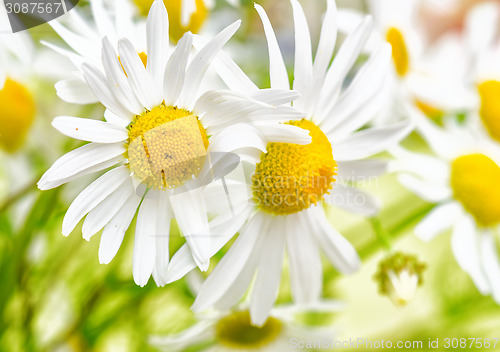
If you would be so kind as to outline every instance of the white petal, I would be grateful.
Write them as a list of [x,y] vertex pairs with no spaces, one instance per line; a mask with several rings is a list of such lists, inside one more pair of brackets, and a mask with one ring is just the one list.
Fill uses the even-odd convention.
[[440,158],[433,156],[420,153],[412,152],[404,148],[397,146],[395,146],[388,151],[397,159],[390,162],[389,172],[406,172],[414,174],[427,181],[442,182],[449,182],[448,180],[450,173],[450,167],[449,163],[444,161]]
[[102,233],[98,255],[100,264],[108,264],[114,258],[120,247],[124,237],[124,235],[135,215],[141,199],[137,194],[133,193],[120,209],[120,210],[105,227]]
[[459,218],[462,211],[460,205],[455,202],[449,202],[435,207],[432,211],[428,213],[415,228],[415,232],[418,237],[425,241],[431,241],[434,237],[452,226],[454,222]]
[[321,93],[320,100],[316,111],[323,111],[324,107],[330,105],[331,101],[336,99],[342,87],[342,85],[346,77],[360,53],[373,28],[373,22],[370,17],[366,17],[362,23],[360,23],[356,30],[349,35],[339,50],[332,63],[326,75]]
[[88,64],[83,64],[82,67],[83,73],[86,81],[96,96],[103,105],[117,115],[121,117],[126,119],[131,120],[135,114],[124,107],[117,99],[110,90],[107,84],[106,79],[102,73],[96,68]]
[[175,50],[169,60],[165,71],[164,86],[164,96],[166,105],[174,105],[177,101],[184,85],[185,73],[190,51],[192,46],[192,34],[188,32],[180,39]]
[[339,207],[350,212],[369,217],[376,215],[381,206],[381,202],[369,194],[351,186],[342,184],[336,182],[333,188],[328,195],[325,196],[325,201],[331,204]]
[[323,208],[319,206],[315,206],[306,211],[309,227],[316,238],[320,247],[330,261],[341,273],[350,274],[356,271],[359,267],[361,263],[358,254],[352,245],[339,233],[332,226],[327,219],[325,214]]
[[90,104],[99,101],[90,88],[82,80],[78,79],[59,80],[55,85],[56,93],[61,99],[67,102],[77,104]]
[[266,152],[266,147],[267,143],[259,133],[260,132],[251,125],[243,124],[236,124],[224,129],[212,137],[210,142],[210,152],[233,152],[242,156],[249,155],[251,156],[254,151],[260,155],[260,152]]
[[483,295],[490,293],[490,286],[484,273],[481,267],[481,261],[479,251],[479,240],[476,231],[474,222],[470,216],[463,216],[455,226],[452,236],[452,249],[457,262],[462,269],[469,274],[478,289]]
[[168,268],[169,260],[169,244],[171,220],[173,216],[171,206],[167,195],[163,194],[160,194],[158,200],[157,211],[160,215],[157,220],[157,227],[158,231],[156,239],[156,261],[153,272],[153,277],[158,286],[163,286],[167,283],[165,277]]
[[160,234],[157,226],[160,215],[158,211],[158,199],[151,199],[146,196],[141,205],[137,217],[137,221],[135,235],[133,257],[133,275],[135,283],[142,287],[146,285],[152,273],[156,258],[156,239]]
[[[235,218],[230,221],[213,228],[212,223],[216,222],[217,218],[211,221],[211,227],[210,232],[214,234],[214,238],[212,242],[212,246],[209,253],[210,257],[216,254],[240,229],[249,216],[252,207],[248,207],[241,212],[237,214]],[[166,283],[170,283],[178,280],[186,275],[186,274],[197,266],[193,259],[188,245],[184,245],[175,254],[169,264],[166,279]],[[225,218],[225,215],[220,216]]]
[[273,89],[260,89],[256,91],[249,93],[250,97],[264,103],[276,106],[286,104],[288,104],[297,99],[300,95],[298,92],[289,90]]
[[108,38],[104,38],[103,43],[102,60],[107,79],[111,81],[113,87],[115,88],[113,92],[122,105],[128,110],[137,115],[139,115],[145,111],[144,106],[139,101],[134,93],[133,89],[131,88],[122,66],[115,51]]
[[60,158],[47,170],[38,183],[38,187],[43,190],[48,189],[47,187],[49,183],[53,183],[59,180],[63,180],[79,174],[93,167],[111,160],[116,160],[115,158],[122,155],[124,151],[123,145],[119,144],[104,144],[90,143],[74,150],[64,155]]
[[150,337],[148,342],[160,350],[175,352],[183,351],[190,347],[203,343],[213,338],[213,334],[214,322],[211,320],[203,321],[203,320],[177,334],[162,336],[154,336]]
[[130,121],[123,118],[115,114],[110,110],[106,109],[104,113],[104,117],[106,121],[106,122],[123,127],[123,128],[127,128],[130,123]]
[[250,312],[252,324],[258,326],[262,326],[267,320],[274,304],[277,298],[281,280],[281,276],[283,264],[283,258],[285,246],[285,225],[283,217],[278,216],[273,218],[270,226],[267,231],[263,231],[261,235],[266,237],[261,250],[258,266],[257,276],[251,293]]
[[265,11],[259,4],[254,4],[255,8],[258,12],[262,22],[267,40],[268,46],[270,66],[270,72],[271,88],[278,89],[290,89],[290,84],[285,64],[273,28]]
[[195,189],[190,191],[170,196],[170,200],[175,218],[190,248],[195,261],[200,270],[204,271],[208,270],[210,256],[211,240],[206,207],[200,189]]
[[498,257],[497,248],[494,237],[491,233],[488,232],[482,235],[480,247],[481,253],[482,266],[487,277],[490,283],[492,290],[492,295],[496,302],[500,304],[500,261]]
[[164,1],[154,1],[150,9],[146,24],[147,36],[147,52],[148,56],[147,61],[147,70],[153,79],[154,83],[154,91],[158,94],[163,91],[163,79],[165,72],[165,66],[168,58],[169,44],[169,23],[167,11],[163,2]]
[[337,176],[337,180],[343,182],[362,182],[367,180],[368,178],[375,177],[382,175],[387,170],[388,162],[384,160],[379,160],[371,159],[369,160],[339,161],[338,164]]
[[413,125],[406,122],[402,122],[388,127],[372,128],[355,133],[342,142],[332,146],[335,160],[341,161],[350,160],[356,160],[365,158],[381,152],[398,143],[412,131]]
[[121,166],[109,171],[92,183],[77,196],[70,206],[63,220],[62,229],[63,236],[68,236],[83,217],[122,185],[128,178],[129,173],[127,167]]
[[186,72],[186,79],[180,98],[180,106],[185,108],[192,109],[196,100],[201,82],[205,74],[215,57],[230,38],[231,38],[241,25],[241,21],[239,20],[224,29],[205,46],[198,53],[193,59]]
[[116,143],[124,141],[128,138],[128,134],[126,130],[119,126],[104,122],[90,119],[64,116],[62,117],[57,117],[52,121],[52,126],[65,135],[80,140],[99,143]]
[[120,56],[120,60],[129,79],[131,85],[138,99],[144,107],[150,110],[161,103],[162,99],[161,95],[162,91],[155,91],[155,87],[153,83],[152,77],[148,74],[144,65],[133,45],[128,39],[121,39],[118,43],[118,49]]
[[398,176],[398,181],[404,186],[421,198],[429,202],[439,202],[444,201],[448,199],[452,196],[452,189],[443,185],[430,182],[426,182],[416,177],[406,174],[402,174]]
[[323,284],[322,269],[319,250],[315,238],[310,234],[307,222],[307,220],[302,213],[296,213],[287,217],[286,222],[286,236],[287,252],[290,268],[290,275],[292,294],[295,302],[301,304],[314,302],[320,299]]
[[220,299],[229,288],[244,269],[259,239],[262,235],[262,231],[267,225],[263,222],[268,219],[256,215],[252,220],[247,223],[245,227],[241,230],[240,234],[235,242],[219,263],[211,274],[204,283],[192,307],[195,312],[204,310],[211,306]]
[[110,17],[107,13],[104,7],[103,0],[93,0],[90,7],[91,7],[92,13],[94,20],[94,22],[97,26],[100,36],[110,36],[114,40],[118,39],[117,38],[113,22],[112,22]]
[[96,57],[99,55],[100,47],[96,46],[95,43],[84,37],[76,34],[72,32],[62,25],[56,20],[48,22],[49,24],[66,43],[75,51],[80,55],[84,57]]
[[[291,0],[291,5],[292,3],[295,29],[295,61],[294,74],[293,89],[300,92],[304,92],[306,88],[310,85],[312,77],[312,53],[310,33],[306,18],[302,8],[297,0]],[[296,102],[300,104],[301,99]]]
[[[319,89],[323,87],[326,71],[331,62],[332,57],[335,47],[337,35],[337,10],[335,0],[327,0],[327,10],[323,22],[321,30],[319,42],[313,66],[313,76],[311,84],[308,94],[314,93],[318,93]],[[313,95],[306,99],[310,102],[305,106],[312,106],[306,110],[308,111],[315,111],[316,103],[320,97],[319,93],[317,97]],[[312,104],[312,100],[314,100],[314,104]]]
[[312,138],[309,134],[309,131],[296,126],[286,124],[268,123],[262,122],[264,123],[256,123],[255,125],[264,139],[266,143],[272,142],[283,143],[290,143],[302,145],[306,145],[312,142]]
[[[240,93],[250,93],[258,90],[258,88],[250,79],[232,59],[232,58],[221,50],[217,55],[213,63],[214,68],[221,78],[230,89]],[[201,50],[209,41],[203,37],[195,34],[193,44],[196,50]]]
[[117,214],[121,207],[135,191],[132,182],[126,181],[116,190],[112,193],[92,210],[87,215],[83,224],[82,229],[83,238],[88,241],[94,235],[106,226],[113,217]]

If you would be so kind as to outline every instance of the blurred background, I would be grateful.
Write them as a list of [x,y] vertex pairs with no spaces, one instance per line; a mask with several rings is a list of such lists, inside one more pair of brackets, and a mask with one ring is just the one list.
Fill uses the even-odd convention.
[[[41,39],[56,42],[61,40],[47,23],[27,31],[32,46],[28,62],[18,69],[23,89],[18,102],[0,96],[0,351],[155,351],[147,342],[151,335],[173,335],[197,323],[197,318],[190,310],[199,280],[207,273],[197,273],[159,289],[152,280],[143,288],[136,286],[132,277],[133,223],[117,256],[110,265],[99,265],[98,256],[99,235],[86,242],[80,236],[80,227],[67,238],[61,235],[62,219],[70,203],[93,177],[86,177],[53,190],[41,192],[35,187],[38,179],[58,157],[82,144],[58,133],[49,124],[56,115],[71,115],[102,119],[104,108],[99,105],[79,106],[65,103],[55,95],[54,83],[63,76],[64,64],[54,52],[38,43]],[[434,206],[424,202],[401,186],[392,174],[361,186],[377,195],[384,204],[381,212],[375,219],[367,219],[329,208],[330,219],[357,249],[363,260],[362,270],[351,276],[340,276],[325,259],[324,298],[344,302],[343,308],[337,312],[298,318],[307,327],[332,328],[326,337],[338,339],[361,338],[376,340],[424,341],[424,351],[429,338],[500,338],[500,308],[490,296],[482,297],[468,276],[458,266],[451,252],[449,232],[426,244],[413,235],[413,227]],[[260,87],[269,87],[267,49],[260,21],[251,1],[243,0],[238,8],[219,0],[212,9],[204,8],[202,18],[187,29],[210,35],[238,18],[243,18],[243,26],[225,48]],[[393,250],[413,254],[426,265],[422,284],[413,300],[404,306],[395,305],[388,297],[379,293],[379,285],[374,278],[380,261],[387,256],[387,241],[391,241]],[[420,0],[418,14],[430,45],[449,33],[460,35],[467,12],[480,0],[454,0],[432,1]],[[293,24],[289,0],[258,0],[268,13],[291,65],[293,56]],[[302,0],[311,28],[312,39],[318,38],[325,0]],[[364,0],[337,0],[337,6],[367,13],[369,9]],[[284,304],[292,302],[287,274],[283,276],[278,303]],[[427,151],[425,143],[416,133],[402,143],[413,150]],[[171,252],[185,243],[174,224],[172,232]],[[147,1],[136,0],[135,4],[138,18],[147,13]],[[89,15],[89,1],[80,1],[76,10]],[[215,338],[190,351],[218,345]],[[227,249],[229,244],[212,260],[211,269]],[[11,115],[18,119],[15,125],[7,121]],[[25,111],[27,106],[32,106],[32,111]]]

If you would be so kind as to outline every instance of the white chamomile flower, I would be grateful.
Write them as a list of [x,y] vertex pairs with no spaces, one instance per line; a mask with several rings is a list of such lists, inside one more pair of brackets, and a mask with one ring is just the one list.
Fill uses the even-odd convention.
[[210,352],[254,351],[285,352],[292,348],[300,346],[304,348],[307,342],[314,343],[316,347],[326,348],[331,346],[336,329],[329,324],[314,327],[305,325],[300,322],[301,315],[316,314],[330,315],[341,310],[343,306],[340,302],[332,301],[322,301],[311,305],[302,307],[292,306],[277,306],[272,310],[268,319],[261,327],[252,326],[248,309],[243,306],[231,311],[222,313],[212,312],[198,315],[200,321],[188,329],[178,334],[170,336],[155,336],[150,338],[150,344],[163,351],[176,352],[183,351],[190,347],[197,346],[206,346],[199,351]]
[[[461,61],[456,59],[447,62],[443,69],[442,63],[430,45],[423,27],[418,20],[418,8],[420,4],[418,0],[401,1],[397,0],[368,0],[369,11],[373,16],[375,24],[377,30],[367,40],[366,52],[372,52],[378,48],[382,42],[389,42],[392,47],[392,74],[388,76],[386,89],[390,97],[387,105],[376,122],[382,123],[393,120],[407,117],[406,104],[410,103],[416,106],[431,117],[450,111],[460,111],[474,104],[473,98],[465,88],[461,76],[452,68]],[[342,10],[339,20],[339,30],[349,33],[361,22],[363,14],[350,10]],[[439,45],[444,47],[446,43],[442,41]]]
[[[313,64],[309,29],[301,6],[296,0],[292,0],[295,24],[296,46],[293,89],[302,94],[293,106],[306,113],[306,118],[288,124],[308,130],[313,142],[304,147],[285,143],[268,143],[267,151],[256,159],[250,192],[253,196],[246,210],[238,220],[242,226],[239,237],[205,282],[193,306],[194,311],[201,311],[214,305],[221,309],[230,307],[239,301],[258,272],[251,295],[250,310],[252,322],[258,326],[264,323],[275,301],[279,288],[285,250],[288,255],[294,301],[302,304],[318,300],[322,291],[322,272],[320,249],[341,273],[352,273],[359,267],[360,261],[355,249],[328,221],[323,206],[325,202],[365,216],[373,216],[378,208],[378,202],[370,196],[355,188],[335,182],[337,178],[367,177],[382,174],[386,163],[376,160],[361,160],[383,151],[397,143],[410,132],[411,126],[405,122],[389,127],[359,130],[380,110],[379,92],[389,68],[390,48],[387,44],[373,55],[347,88],[343,87],[344,80],[362,49],[363,39],[371,32],[371,21],[368,17],[346,41],[330,64],[334,51],[336,36],[336,7],[333,0],[329,0],[316,57]],[[256,5],[263,22],[269,46],[271,86],[278,89],[290,90],[287,71],[274,33],[264,10]],[[194,267],[185,247],[179,251],[170,263],[167,281],[177,280]],[[211,253],[216,253],[224,243],[240,229],[235,221],[214,244]]]
[[[199,87],[207,69],[219,51],[239,27],[239,21],[229,26],[204,46],[188,65],[193,35],[187,33],[172,51],[168,46],[168,13],[161,1],[154,1],[147,23],[148,34],[147,63],[146,68],[128,38],[118,41],[118,56],[107,38],[103,41],[103,63],[105,74],[91,64],[84,63],[82,67],[85,79],[95,94],[107,109],[105,114],[106,122],[74,117],[57,117],[52,125],[65,135],[90,143],[68,153],[55,162],[37,184],[41,190],[53,188],[86,174],[112,168],[80,193],[70,206],[63,220],[63,234],[67,236],[86,215],[82,231],[87,240],[103,228],[99,250],[100,263],[109,263],[117,253],[125,233],[138,210],[133,263],[134,278],[137,284],[145,286],[152,272],[157,285],[165,284],[162,275],[168,263],[168,237],[171,219],[175,218],[186,239],[195,261],[201,270],[206,270],[210,259],[208,255],[212,233],[208,228],[207,209],[202,196],[204,178],[211,176],[206,167],[213,154],[231,152],[255,154],[255,150],[265,151],[267,142],[277,139],[300,143],[309,143],[311,139],[304,130],[269,122],[300,118],[304,115],[288,107],[277,107],[258,100],[261,99],[273,104],[288,103],[297,96],[294,92],[271,90],[256,91],[248,97],[236,93],[208,91],[200,96]],[[258,128],[244,122],[265,122],[266,128]]]
[[414,117],[418,123],[419,130],[429,144],[436,156],[411,152],[399,147],[391,151],[396,158],[391,167],[393,171],[400,173],[398,179],[407,188],[425,200],[438,205],[419,223],[414,232],[424,241],[430,241],[437,235],[447,229],[452,228],[452,237],[451,244],[454,255],[461,268],[468,273],[478,289],[483,295],[492,294],[495,300],[500,304],[500,264],[497,252],[497,246],[500,221],[500,190],[498,186],[500,179],[500,147],[491,139],[476,119],[464,125],[458,125],[450,119],[445,130],[439,128],[429,121],[416,110],[412,110]]

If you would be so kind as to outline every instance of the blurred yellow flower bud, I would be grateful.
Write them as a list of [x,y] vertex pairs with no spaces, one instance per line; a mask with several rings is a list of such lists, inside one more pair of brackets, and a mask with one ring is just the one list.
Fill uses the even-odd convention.
[[22,146],[28,131],[32,124],[35,116],[35,102],[29,91],[21,84],[7,77],[4,87],[0,91],[0,148],[10,153],[14,152]]
[[[169,24],[169,32],[170,38],[173,42],[177,42],[185,33],[189,31],[196,34],[200,29],[207,18],[208,12],[207,8],[203,0],[195,0],[196,6],[196,11],[192,13],[188,23],[183,23],[181,13],[184,0],[164,0],[164,3],[168,12]],[[134,2],[139,9],[142,15],[147,16],[150,8],[154,0],[134,0]]]

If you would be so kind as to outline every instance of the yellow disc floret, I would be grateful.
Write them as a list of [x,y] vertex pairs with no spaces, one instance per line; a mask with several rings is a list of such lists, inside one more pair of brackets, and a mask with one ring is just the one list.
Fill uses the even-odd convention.
[[337,165],[332,155],[332,147],[327,137],[315,124],[307,120],[289,122],[289,124],[309,130],[313,141],[307,145],[301,145],[285,143],[268,143],[267,152],[262,154],[260,162],[256,165],[256,171],[252,178],[254,199],[261,209],[271,214],[280,215],[290,214],[301,211],[318,202],[322,201],[324,196],[333,186],[335,179]]
[[[185,33],[189,31],[193,33],[197,33],[207,18],[208,12],[207,8],[203,0],[196,0],[196,10],[190,17],[189,23],[183,25],[181,18],[181,8],[184,0],[163,0],[168,13],[169,23],[169,32],[170,38],[173,42],[177,42]],[[134,2],[144,16],[146,17],[154,0],[134,0]]]
[[216,338],[219,343],[231,349],[244,350],[260,349],[269,345],[276,341],[279,337],[282,331],[282,323],[276,318],[270,317],[262,327],[251,326],[250,315],[248,311],[240,311],[225,317],[218,321],[215,328],[216,332]]
[[206,152],[209,143],[206,131],[197,117],[189,111],[170,106],[161,105],[135,117],[129,127],[129,137],[127,141],[127,151],[125,155],[129,162],[130,169],[134,176],[149,187],[156,189],[171,189],[179,186],[189,179],[198,176],[205,160]]
[[392,48],[392,56],[396,71],[399,76],[403,77],[408,73],[409,67],[409,56],[405,39],[402,33],[398,28],[392,27],[387,31],[386,36],[386,41],[391,44]]
[[14,152],[22,146],[28,131],[33,122],[36,113],[35,102],[29,91],[22,85],[8,77],[5,83],[3,89],[0,89],[0,147],[8,152]]
[[481,83],[478,85],[478,89],[481,100],[480,112],[480,116],[491,137],[500,142],[500,82],[492,80]]
[[470,155],[462,156],[453,161],[451,172],[451,185],[453,190],[454,196],[475,219],[480,226],[492,226],[500,223],[500,189],[498,186],[500,183],[500,167],[490,158],[482,154],[472,154]]

